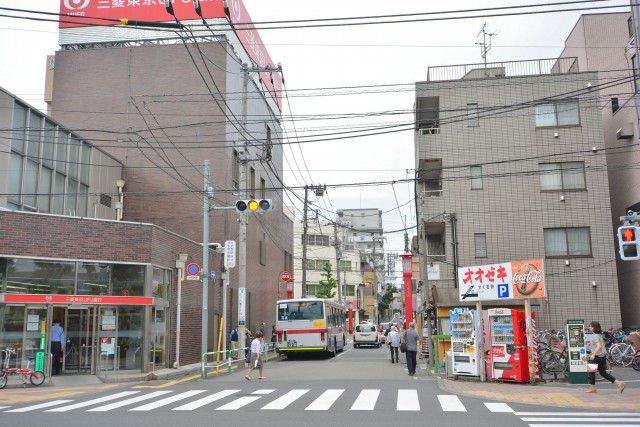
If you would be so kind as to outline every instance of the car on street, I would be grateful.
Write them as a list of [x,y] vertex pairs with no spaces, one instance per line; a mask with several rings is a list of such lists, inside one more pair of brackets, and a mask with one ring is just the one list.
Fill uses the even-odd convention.
[[358,348],[365,345],[372,346],[380,347],[381,343],[379,340],[379,334],[377,328],[374,324],[364,322],[356,326],[353,335],[353,344],[354,348]]

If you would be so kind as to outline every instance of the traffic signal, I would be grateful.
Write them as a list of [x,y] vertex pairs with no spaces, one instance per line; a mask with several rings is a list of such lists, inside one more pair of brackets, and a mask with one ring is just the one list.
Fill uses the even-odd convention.
[[636,260],[640,259],[640,248],[639,250],[640,242],[640,227],[634,226],[622,226],[618,228],[618,233],[619,253],[622,260]]
[[271,199],[253,199],[249,200],[240,200],[236,201],[235,208],[236,206],[236,212],[240,213],[251,212],[265,212],[273,210],[273,204]]

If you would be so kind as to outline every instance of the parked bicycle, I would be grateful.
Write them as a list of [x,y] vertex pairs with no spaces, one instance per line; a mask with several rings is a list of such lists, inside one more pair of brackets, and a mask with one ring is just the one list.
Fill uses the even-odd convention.
[[24,387],[29,379],[32,385],[37,386],[41,385],[45,380],[45,376],[44,372],[31,370],[30,365],[34,359],[30,357],[26,368],[17,368],[19,367],[10,368],[10,360],[12,356],[15,358],[17,354],[17,350],[15,348],[8,347],[2,350],[5,355],[5,362],[0,377],[0,389],[4,388],[7,384],[9,375],[18,375],[22,381]]

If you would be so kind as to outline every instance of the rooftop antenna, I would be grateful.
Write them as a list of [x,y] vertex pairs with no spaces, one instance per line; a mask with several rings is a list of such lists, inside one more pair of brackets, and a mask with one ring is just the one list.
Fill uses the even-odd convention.
[[481,29],[477,35],[478,39],[482,35],[481,40],[478,40],[475,44],[481,46],[481,55],[483,59],[485,69],[487,66],[487,52],[491,50],[491,38],[499,33],[494,33],[488,32],[487,28],[487,24],[486,22],[482,25]]

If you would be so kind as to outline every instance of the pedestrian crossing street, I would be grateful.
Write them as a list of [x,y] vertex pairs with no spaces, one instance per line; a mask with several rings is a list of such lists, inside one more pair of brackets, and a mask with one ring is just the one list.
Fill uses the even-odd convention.
[[[139,412],[158,410],[162,409],[172,411],[194,411],[200,409],[220,411],[233,411],[248,407],[254,410],[275,411],[283,410],[328,411],[336,408],[335,403],[339,400],[345,402],[345,389],[333,389],[319,390],[304,389],[280,390],[274,389],[242,390],[238,388],[218,391],[202,390],[192,390],[181,392],[165,390],[147,392],[134,390],[123,391],[84,401],[76,401],[69,399],[60,399],[24,406],[15,407],[11,406],[0,407],[0,413],[21,413],[38,411],[50,413],[64,413],[72,411],[106,412],[118,409]],[[399,412],[417,412],[432,406],[433,395],[419,394],[417,389],[397,389],[394,408]],[[377,406],[381,411],[381,405],[377,405],[381,396],[381,389],[362,389],[351,395],[357,395],[353,401],[348,403],[349,411],[375,411]],[[437,401],[442,412],[468,412],[458,395],[437,395]],[[492,402],[485,404],[485,408],[492,412],[514,412],[505,404]],[[385,390],[385,400],[389,396],[389,392]]]

